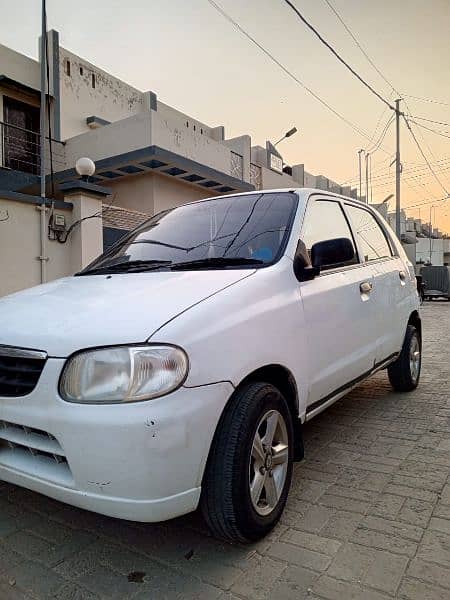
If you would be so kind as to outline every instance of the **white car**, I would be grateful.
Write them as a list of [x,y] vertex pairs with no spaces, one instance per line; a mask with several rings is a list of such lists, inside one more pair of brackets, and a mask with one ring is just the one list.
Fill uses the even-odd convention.
[[199,504],[214,535],[243,542],[261,538],[276,524],[284,508],[291,481],[293,461],[303,457],[302,428],[305,423],[374,372],[386,367],[392,386],[399,391],[412,391],[419,382],[421,362],[421,324],[414,272],[394,234],[378,214],[360,202],[318,190],[301,189],[256,192],[197,201],[158,214],[126,236],[78,274],[8,296],[0,301],[0,478],[73,505],[115,517],[144,522],[163,521],[195,510]]

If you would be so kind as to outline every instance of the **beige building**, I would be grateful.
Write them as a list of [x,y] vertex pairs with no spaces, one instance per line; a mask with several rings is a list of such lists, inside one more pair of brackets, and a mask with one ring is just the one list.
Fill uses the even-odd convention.
[[[249,134],[226,139],[224,126],[208,125],[161,102],[153,91],[140,91],[60,46],[58,33],[52,30],[48,34],[49,60],[48,100],[50,115],[45,147],[48,207],[45,222],[51,226],[44,241],[47,255],[42,258],[42,232],[38,210],[40,151],[39,147],[40,63],[0,44],[0,294],[39,283],[42,261],[46,266],[45,278],[50,279],[74,272],[74,261],[69,257],[72,240],[76,238],[78,226],[73,227],[65,244],[58,241],[74,221],[76,202],[68,198],[66,183],[80,179],[74,169],[77,158],[87,156],[96,162],[96,173],[89,183],[110,189],[109,199],[99,192],[105,203],[113,206],[95,231],[102,239],[93,245],[97,252],[147,216],[168,208],[203,197],[269,188],[314,187],[355,195],[355,191],[345,188],[323,176],[315,176],[305,171],[304,164],[285,166],[282,156],[268,140],[264,146],[253,146]],[[12,252],[18,268],[13,270],[5,255]],[[20,241],[25,235],[27,239],[26,252]],[[60,230],[51,230],[57,220]]]

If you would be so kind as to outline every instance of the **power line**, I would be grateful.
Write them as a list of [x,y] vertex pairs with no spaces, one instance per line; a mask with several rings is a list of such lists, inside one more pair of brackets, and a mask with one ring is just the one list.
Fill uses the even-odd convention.
[[400,97],[401,95],[400,93],[385,76],[373,61],[361,44],[355,35],[329,0],[324,0],[332,11],[336,16],[367,60],[376,71],[379,75],[387,84],[395,94]]
[[387,133],[387,132],[394,121],[396,116],[392,115],[391,115],[386,124],[382,132],[377,141],[373,147],[367,150],[368,153],[372,154],[377,151],[380,147]]
[[420,207],[426,205],[431,204],[435,202],[447,201],[449,199],[445,197],[442,198],[434,199],[413,205],[411,205],[404,207],[404,208],[408,209]]
[[416,120],[410,119],[413,123],[422,128],[437,135],[448,138],[450,139],[450,132],[445,131],[439,131],[422,124],[415,121]]
[[449,193],[436,174],[434,170],[423,151],[413,131],[408,119],[403,115],[406,125],[414,140],[429,169],[434,176],[435,179],[448,197]]
[[[380,76],[399,97],[403,96],[384,75],[376,65],[362,46],[359,41],[345,22],[341,16],[329,0],[324,0],[336,16],[368,61]],[[435,133],[444,137],[450,137],[443,132],[438,132],[418,123],[416,124]],[[431,155],[434,156],[432,151],[420,130],[419,132]],[[422,120],[443,125],[449,125],[446,123],[435,121],[430,119],[422,118]],[[409,113],[411,113],[408,105],[405,100],[406,107]],[[433,171],[433,176],[437,178],[435,173]],[[414,137],[415,137],[411,129],[409,128]],[[417,139],[415,139],[416,144],[418,144]],[[305,22],[305,18],[301,19]],[[443,187],[441,183],[439,184]],[[292,4],[288,2],[290,5]],[[378,128],[378,122],[377,125]]]
[[384,117],[385,113],[387,112],[388,108],[387,106],[384,106],[383,110],[380,115],[378,119],[374,130],[371,136],[370,144],[371,143],[372,143],[375,136],[377,132],[381,122]]
[[[379,173],[385,169],[385,163],[394,157],[387,157],[375,165],[373,172],[379,174],[372,178],[375,180],[383,180],[387,181],[394,177],[395,173],[391,172]],[[429,171],[426,163],[417,163],[409,162],[404,164],[404,168],[402,172],[407,175],[411,173],[415,173],[419,174]],[[430,161],[431,164],[436,165],[434,169],[438,172],[447,171],[450,167],[450,157],[445,158],[434,162]],[[349,184],[350,185],[355,185],[359,180],[358,176],[344,181],[341,185]]]
[[370,141],[370,135],[342,115],[324,100],[296,76],[276,58],[263,46],[245,30],[229,15],[224,11],[222,7],[213,0],[208,0],[209,4],[212,6],[242,34],[254,44],[273,62],[286,74],[312,96],[336,116],[348,125],[357,133]]
[[406,94],[402,94],[402,96],[403,96],[420,101],[426,102],[433,103],[445,106],[450,106],[450,104],[440,101],[432,99],[420,97],[415,96]]
[[409,114],[411,115],[408,115],[414,119],[417,119],[432,123],[441,125],[450,126],[450,123],[438,121],[434,120],[419,116]]
[[[410,174],[407,176],[402,178],[402,182],[416,182],[426,190],[426,185],[425,181],[429,182],[428,180],[434,176],[431,173],[426,175],[420,174]],[[376,180],[373,186],[375,188],[381,188],[388,187],[393,185],[392,177],[390,180],[386,180],[382,181]],[[448,180],[450,167],[445,170],[447,172],[445,176]],[[440,174],[444,173],[441,170]]]
[[388,106],[391,110],[395,111],[394,105],[392,105],[366,81],[343,59],[340,55],[323,37],[315,28],[294,5],[290,0],[283,0],[294,12],[298,17],[314,34],[332,53],[355,77],[381,101]]
[[[422,171],[418,172],[414,171],[407,172],[403,178],[402,176],[402,181],[407,181],[416,180],[422,182],[434,176],[430,173],[428,173],[428,168],[426,174]],[[374,187],[382,187],[392,185],[393,180],[395,173],[384,176],[373,177]],[[449,176],[450,166],[449,166],[436,172],[442,175],[447,179]],[[422,183],[419,184],[423,185]]]

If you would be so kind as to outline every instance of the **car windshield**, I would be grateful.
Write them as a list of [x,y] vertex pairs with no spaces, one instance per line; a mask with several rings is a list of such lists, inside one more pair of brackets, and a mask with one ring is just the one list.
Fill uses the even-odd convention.
[[286,244],[296,205],[296,194],[289,192],[275,193],[260,193],[238,196],[229,196],[187,204],[158,214],[126,236],[87,267],[80,275],[94,274],[100,272],[129,272],[184,268],[188,270],[203,268],[253,268],[272,264],[280,258]]

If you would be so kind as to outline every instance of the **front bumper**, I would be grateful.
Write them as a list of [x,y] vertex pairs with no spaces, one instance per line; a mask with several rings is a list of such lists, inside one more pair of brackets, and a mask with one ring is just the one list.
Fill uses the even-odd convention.
[[66,503],[114,517],[146,522],[155,522],[169,519],[194,510],[198,504],[204,467],[219,418],[233,390],[231,383],[224,382],[193,388],[183,387],[162,398],[129,404],[89,405],[67,403],[60,398],[57,391],[58,379],[65,361],[61,359],[48,359],[34,392],[19,398],[0,398],[0,479],[34,490]]

